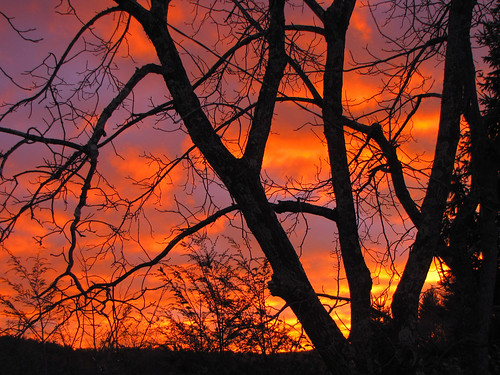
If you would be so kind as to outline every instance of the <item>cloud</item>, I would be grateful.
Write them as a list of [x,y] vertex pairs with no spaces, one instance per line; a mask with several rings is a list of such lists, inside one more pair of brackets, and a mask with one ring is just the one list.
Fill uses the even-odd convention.
[[372,41],[373,35],[373,30],[375,26],[369,12],[368,7],[359,2],[356,7],[351,17],[348,33],[353,35],[351,37],[356,40],[356,44],[360,41],[367,43]]

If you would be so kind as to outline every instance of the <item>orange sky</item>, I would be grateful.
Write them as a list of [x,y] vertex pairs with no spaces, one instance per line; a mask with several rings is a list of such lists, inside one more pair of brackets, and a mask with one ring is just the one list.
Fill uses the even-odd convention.
[[[329,175],[326,148],[322,140],[322,130],[317,117],[298,109],[297,105],[287,102],[278,104],[270,138],[264,161],[264,175],[281,184],[288,181],[293,195],[293,181],[313,182],[317,179],[327,179]],[[131,129],[116,140],[114,144],[101,152],[100,171],[124,198],[131,199],[145,191],[137,182],[154,176],[159,167],[183,153],[191,144],[182,131],[165,132],[161,130],[179,127],[168,120],[162,120],[157,123],[145,123]],[[207,196],[199,181],[192,187],[193,179],[181,168],[176,168],[161,186],[161,192],[145,205],[139,215],[127,225],[131,232],[116,244],[115,251],[126,256],[130,264],[155,256],[172,236],[171,225],[186,225],[183,216],[169,211],[178,210],[188,216],[188,207],[195,210],[206,202]],[[0,65],[10,76],[19,77],[20,73],[34,67],[51,51],[58,57],[79,26],[72,17],[54,15],[53,8],[60,0],[44,1],[27,0],[22,2],[5,2],[1,7],[6,14],[13,17],[20,28],[36,27],[35,35],[43,36],[43,40],[35,45],[21,40],[8,26],[5,21],[0,22],[2,59]],[[345,280],[341,280],[337,291],[337,259],[334,255],[336,236],[335,223],[308,216],[307,223],[300,219],[295,233],[290,238],[301,253],[301,258],[312,283],[318,292],[348,296]],[[50,261],[55,273],[65,266],[49,254],[59,254],[68,248],[68,241],[52,235],[38,248],[31,237],[44,234],[45,229],[28,217],[23,217],[16,231],[6,244],[16,255],[25,257],[40,250]],[[405,146],[404,161],[409,162],[419,155],[426,159],[431,158],[438,121],[437,100],[432,100],[418,113],[409,129],[414,139]],[[344,96],[352,113],[359,115],[373,111],[377,102],[368,99],[377,94],[381,84],[379,80],[352,72],[345,75]],[[365,47],[377,48],[382,44],[375,30],[367,8],[359,6],[354,12],[348,37],[348,47],[354,59],[362,59]],[[136,67],[148,62],[157,62],[150,44],[136,22],[131,22],[128,51],[136,63],[125,60],[126,50],[122,50],[117,59],[120,69],[117,73],[124,80]],[[166,96],[163,80],[149,78],[137,87],[134,108],[138,113],[152,103],[161,104]],[[382,225],[375,220],[368,224],[373,237],[364,241],[368,259],[382,259],[386,250],[385,242],[378,239]],[[24,168],[36,168],[40,162],[36,154],[21,154],[15,156],[4,172],[9,174]],[[193,13],[182,1],[172,1],[172,24],[189,31],[185,22]],[[0,75],[0,90],[3,102],[13,102],[27,94]],[[376,299],[388,286],[390,277],[372,261],[370,265],[374,278],[373,294]],[[76,4],[84,21],[112,1],[93,0]],[[206,230],[212,238],[224,234],[237,237],[240,231],[227,227],[227,220],[223,218]],[[18,128],[25,129],[31,126],[40,126],[42,114],[35,111],[31,119],[15,114],[11,117]],[[122,206],[112,213],[93,212],[94,219],[118,224],[126,209]],[[212,184],[210,194],[214,204],[223,207],[231,202],[226,192]],[[430,76],[439,83],[442,74],[440,65],[428,64],[422,68],[424,76]],[[56,218],[61,224],[67,220],[75,203],[75,197],[70,195],[67,199],[68,211],[56,211]],[[105,276],[113,259],[109,252],[92,272]],[[391,235],[396,236],[406,229],[394,212],[386,212],[394,218]],[[401,271],[407,248],[392,248],[396,253],[396,265]],[[108,22],[100,22],[95,31],[104,35],[112,30],[113,24],[111,16]],[[85,245],[90,247],[99,241],[99,237],[89,235],[79,250],[82,254],[90,251]],[[296,22],[312,20],[308,11],[288,15]],[[170,256],[174,261],[182,261],[182,248],[177,247]],[[338,311],[343,321],[348,324],[348,307]],[[95,192],[88,202],[99,203],[103,196]],[[316,198],[326,203],[332,197],[322,192]],[[368,123],[378,121],[377,115],[370,115],[361,121]],[[30,77],[20,76],[20,85],[30,85]],[[208,33],[199,36],[208,44],[214,34]],[[121,119],[117,115],[108,124],[111,130]],[[70,81],[76,81],[77,77],[69,69],[65,73]],[[2,150],[13,141],[11,137],[0,142]],[[272,197],[278,199],[286,195],[281,191],[274,191]],[[0,257],[4,273],[6,254],[1,252]],[[82,62],[76,59],[71,68],[82,67]],[[110,230],[95,222],[95,230]],[[351,54],[347,55],[346,67],[351,66]],[[295,223],[290,219],[285,222],[285,229]],[[435,271],[428,279],[435,282],[437,278]],[[237,140],[238,131],[233,129],[231,135]],[[197,219],[204,219],[204,213],[195,214]],[[151,161],[149,155],[155,155],[159,160]],[[50,220],[47,211],[40,214]],[[75,136],[80,129],[72,128]],[[316,86],[321,93],[321,81]],[[1,293],[9,293],[5,288]]]

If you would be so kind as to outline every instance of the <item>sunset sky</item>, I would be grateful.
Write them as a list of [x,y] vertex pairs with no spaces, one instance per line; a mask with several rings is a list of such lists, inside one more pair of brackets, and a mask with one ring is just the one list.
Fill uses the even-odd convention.
[[[113,244],[114,254],[99,249],[102,234],[109,234],[112,228],[100,223],[81,240],[77,259],[95,259],[95,266],[89,272],[97,278],[110,279],[110,265],[119,258],[129,267],[155,256],[176,233],[174,228],[184,227],[206,217],[207,211],[200,210],[209,196],[213,203],[209,210],[212,214],[215,207],[224,207],[232,203],[229,195],[214,182],[209,185],[210,196],[197,177],[186,173],[185,160],[161,184],[161,191],[145,203],[138,215],[125,224],[128,234]],[[45,76],[48,70],[41,63],[52,66],[82,25],[73,16],[56,14],[66,9],[64,5],[58,9],[59,0],[2,1],[0,9],[19,30],[34,29],[23,36],[40,40],[35,43],[24,40],[14,32],[4,17],[0,18],[0,69],[1,102],[12,104],[30,95],[28,88],[44,80],[24,73],[32,70],[35,76]],[[278,103],[264,162],[263,179],[268,181],[270,201],[302,198],[304,194],[297,189],[299,181],[306,186],[329,179],[329,165],[319,117],[310,112],[319,112],[319,108],[309,107],[310,111],[301,110],[294,102]],[[192,144],[178,120],[164,117],[146,121],[129,129],[100,151],[99,171],[125,202],[139,197],[145,189],[138,183],[154,176],[172,160],[182,155]],[[347,287],[338,263],[335,224],[322,218],[308,216],[306,221],[299,215],[285,219],[285,228],[296,228],[290,237],[301,257],[302,262],[313,285],[318,292],[348,297]],[[388,259],[388,246],[397,271],[402,271],[412,236],[411,226],[387,207],[386,218],[390,218],[391,227],[366,211],[361,215],[360,232],[374,283],[372,292],[374,299],[384,296],[392,278],[394,287],[397,277],[389,265],[379,266]],[[16,256],[26,258],[40,253],[49,260],[51,277],[62,272],[66,265],[60,256],[68,248],[68,239],[57,233],[43,238],[40,245],[33,237],[46,236],[53,228],[47,223],[54,219],[62,228],[72,216],[78,196],[68,193],[56,203],[54,214],[48,209],[36,211],[38,222],[26,214],[21,217],[14,232],[4,245]],[[427,99],[404,133],[407,142],[399,153],[402,160],[409,163],[418,158],[421,164],[415,165],[414,178],[407,180],[415,197],[419,197],[419,180],[425,185],[428,166],[432,156],[439,116],[439,99]],[[383,120],[376,111],[383,96],[378,95],[388,77],[374,77],[354,71],[345,74],[344,95],[347,110],[367,124]],[[378,34],[368,7],[359,2],[354,12],[348,34],[346,68],[372,60],[366,49],[387,56],[387,46]],[[115,59],[114,74],[123,82],[141,65],[157,61],[153,48],[137,22],[131,21],[127,42],[119,50]],[[103,81],[98,103],[95,97],[73,98],[71,84],[77,83],[81,72],[91,68],[82,56],[74,55],[73,60],[61,71],[65,81],[60,87],[60,98],[68,97],[98,114],[115,94],[112,82]],[[138,114],[164,102],[168,95],[163,80],[152,75],[137,87],[127,109]],[[47,127],[46,102],[37,100],[31,109],[22,108],[8,117],[0,126],[22,130]],[[43,164],[43,158],[51,158],[50,149],[25,147],[12,155],[2,172],[9,178],[23,170],[34,170]],[[410,86],[439,93],[443,67],[442,62],[433,60],[421,66]],[[241,218],[236,214],[230,214],[234,224],[232,228],[227,218],[220,219],[205,230],[211,239],[228,236],[237,239],[241,237]],[[172,1],[170,23],[188,34],[194,31],[188,23],[194,17],[190,2]],[[114,4],[108,0],[73,1],[82,22],[87,22],[96,12]],[[88,115],[89,125],[78,119],[65,125],[65,131],[77,143],[84,143],[93,119]],[[86,212],[96,220],[118,226],[126,209],[122,204],[114,210]],[[241,151],[240,137],[248,120],[243,119],[241,129],[234,127],[227,130],[226,145],[235,155]],[[313,24],[317,22],[308,10],[288,8],[288,23]],[[111,15],[95,24],[94,35],[109,37],[115,28],[116,16]],[[179,34],[172,34],[187,49],[191,48],[209,61],[215,58]],[[108,137],[126,119],[126,112],[119,112],[107,124]],[[0,254],[0,273],[9,278],[16,277],[12,272],[7,273],[9,255],[3,250]],[[316,202],[334,207],[331,193],[319,192],[310,197]],[[3,153],[19,140],[15,137],[1,134],[0,149]],[[184,263],[183,246],[178,246],[167,257],[173,262]],[[201,34],[196,36],[208,46],[214,45],[215,30]],[[198,67],[184,54],[185,64],[192,68],[192,77],[200,77]],[[89,196],[88,204],[101,204],[103,197],[96,191]],[[344,323],[349,324],[348,307],[336,311]],[[304,95],[304,87],[296,86],[296,92],[285,92],[291,96]],[[19,175],[19,182],[27,191],[31,190],[28,180]],[[428,280],[435,283],[440,277],[434,268]],[[0,284],[0,293],[12,294],[6,284]],[[251,243],[253,255],[262,255],[255,243]],[[387,181],[380,181],[380,190],[387,193]],[[193,159],[202,172],[203,165],[193,152]],[[140,284],[141,278],[130,282],[133,289]],[[229,248],[226,240],[220,239],[221,248]],[[315,87],[322,93],[322,82],[318,80]],[[231,95],[231,84],[227,84],[227,95]],[[396,20],[388,31],[397,29]],[[224,50],[224,41],[215,47]],[[287,192],[277,186],[289,186]],[[306,36],[299,43],[308,43]],[[48,134],[61,135],[55,130]]]

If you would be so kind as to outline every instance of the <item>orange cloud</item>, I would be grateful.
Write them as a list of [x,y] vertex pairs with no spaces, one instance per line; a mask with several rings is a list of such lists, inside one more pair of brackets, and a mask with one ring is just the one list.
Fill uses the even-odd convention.
[[363,42],[367,42],[371,41],[372,37],[372,30],[374,26],[367,6],[365,6],[361,3],[358,3],[351,17],[350,24],[348,31],[349,34],[355,34],[351,37],[356,39],[357,41],[362,40]]
[[[263,166],[266,170],[272,171],[272,175],[276,175],[281,176],[278,178],[294,177],[300,180],[304,178],[312,178],[315,176],[322,159],[327,158],[327,151],[325,146],[318,137],[322,137],[322,130],[319,126],[317,129],[318,136],[313,132],[310,125],[305,125],[312,119],[302,113],[297,113],[297,109],[294,104],[288,103],[283,103],[278,109],[268,142],[264,159]],[[303,126],[303,129],[297,130]]]

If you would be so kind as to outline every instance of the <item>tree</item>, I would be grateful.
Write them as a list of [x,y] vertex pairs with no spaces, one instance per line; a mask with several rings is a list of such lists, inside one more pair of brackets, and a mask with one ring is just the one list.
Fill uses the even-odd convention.
[[304,337],[293,338],[291,329],[279,316],[280,311],[273,311],[269,305],[269,293],[266,287],[266,282],[270,277],[271,270],[265,259],[259,258],[250,259],[243,254],[238,244],[233,243],[237,251],[232,255],[228,249],[222,252],[217,251],[217,243],[209,244],[207,239],[201,238],[194,243],[187,254],[189,258],[188,264],[181,266],[173,266],[167,263],[160,271],[165,282],[166,288],[173,293],[173,301],[163,307],[167,325],[165,335],[169,339],[164,345],[185,350],[223,352],[228,350],[268,354],[280,351],[291,351],[306,344]]
[[[46,293],[42,296],[39,296],[47,287],[44,275],[48,271],[46,259],[42,258],[40,254],[31,257],[31,268],[27,263],[22,261],[13,255],[10,256],[10,271],[19,275],[23,282],[10,282],[8,278],[4,277],[0,278],[0,281],[9,285],[11,289],[15,291],[15,295],[11,297],[0,294],[0,306],[2,306],[3,315],[9,318],[7,325],[7,332],[28,332],[42,342],[49,340],[52,336],[57,335],[57,325],[53,319],[57,312],[53,311],[43,315],[35,325],[30,324],[30,317],[35,313],[41,314],[53,303],[51,293]],[[22,305],[23,309],[19,309],[17,305]]]
[[[298,318],[305,331],[333,374],[373,373],[379,370],[372,304],[372,272],[367,261],[371,248],[385,243],[381,265],[401,276],[392,298],[392,339],[396,348],[393,366],[398,371],[417,371],[417,326],[420,295],[432,260],[436,255],[452,263],[447,254],[456,250],[442,233],[462,129],[470,129],[472,176],[469,186],[477,191],[473,203],[462,210],[479,210],[484,270],[497,267],[495,253],[498,247],[496,194],[498,169],[489,162],[484,120],[477,97],[471,31],[488,16],[488,3],[460,0],[445,2],[382,2],[370,5],[373,20],[388,46],[376,54],[368,50],[348,68],[345,54],[351,48],[347,36],[356,1],[336,0],[329,6],[316,1],[193,1],[189,12],[173,0],[114,0],[115,5],[87,18],[59,58],[52,54],[30,73],[34,81],[27,97],[3,107],[0,124],[7,143],[2,148],[2,181],[1,240],[6,248],[16,235],[15,229],[31,220],[42,228],[36,238],[41,246],[53,247],[65,266],[46,290],[58,292],[60,304],[73,303],[75,317],[96,303],[104,307],[111,300],[148,306],[146,293],[159,288],[149,275],[180,241],[223,218],[240,229],[246,241],[253,237],[272,267],[271,293],[282,298]],[[338,237],[339,255],[350,292],[351,325],[346,339],[312,287],[287,227],[288,215],[295,215],[296,224],[310,214],[327,221]],[[315,131],[327,153],[328,171],[319,170],[315,180],[303,181],[300,176],[282,181],[265,168],[265,157],[280,108],[292,102],[305,118],[304,125]],[[115,152],[120,157],[121,142],[136,126],[141,128],[134,138],[138,145],[147,130],[168,145],[174,132],[186,132],[192,144],[179,152],[179,141],[169,146],[177,151],[154,153],[143,144],[144,174],[134,169],[131,192],[113,180],[117,172],[102,165]],[[411,123],[425,104],[440,102],[437,138],[431,163],[411,155]],[[350,72],[357,72],[380,82],[380,91],[357,104],[369,105],[367,110],[355,108],[344,96]],[[173,214],[181,224],[173,226],[161,249],[144,239],[146,232],[153,238],[167,221],[161,214]],[[133,59],[134,46],[143,31],[156,57],[145,63]],[[492,281],[488,275],[483,281],[485,293],[480,305],[486,320],[491,309]],[[437,93],[423,70],[443,59]],[[403,271],[393,265],[394,251],[401,246],[408,248],[408,258]],[[58,10],[82,20],[70,1],[60,3]],[[30,152],[33,168],[15,163],[22,153]],[[32,40],[27,32],[2,13],[21,37]],[[171,188],[183,180],[185,198],[178,198]],[[150,99],[140,101],[142,87],[149,83]],[[6,78],[22,88],[22,84],[3,70]],[[122,297],[110,292],[125,284]],[[389,15],[399,26],[383,24]],[[99,272],[99,267],[111,267],[106,276]],[[141,250],[141,255],[130,253],[130,247]],[[18,118],[24,118],[27,124],[17,125]],[[112,20],[114,28],[102,27]],[[177,23],[177,16],[189,24]],[[403,223],[397,226],[391,216]]]
[[479,43],[488,48],[488,55],[483,58],[491,69],[479,84],[481,88],[481,97],[479,101],[485,106],[481,114],[477,101],[474,82],[469,82],[468,95],[474,98],[464,116],[471,125],[470,130],[466,132],[457,157],[457,166],[454,171],[453,182],[444,233],[450,245],[442,256],[450,267],[447,288],[451,295],[446,299],[456,321],[454,334],[457,341],[469,343],[463,348],[462,358],[473,366],[469,371],[488,371],[488,344],[490,337],[490,324],[498,270],[499,265],[498,260],[498,207],[499,200],[498,179],[499,174],[498,133],[498,69],[499,65],[498,44],[499,5],[497,1],[492,9],[492,18],[484,24]]

